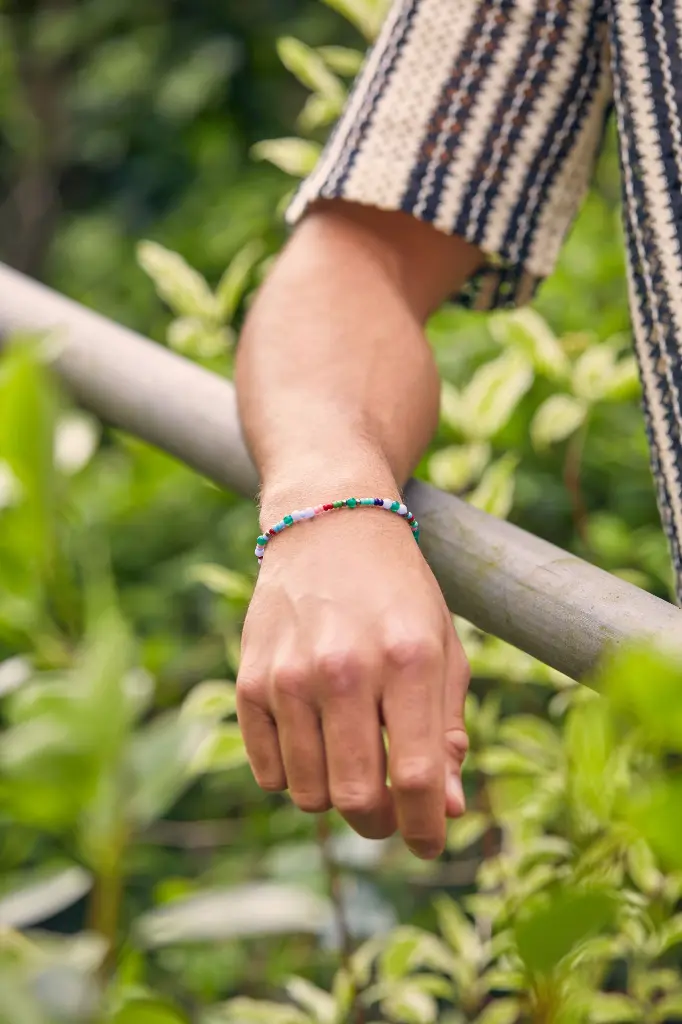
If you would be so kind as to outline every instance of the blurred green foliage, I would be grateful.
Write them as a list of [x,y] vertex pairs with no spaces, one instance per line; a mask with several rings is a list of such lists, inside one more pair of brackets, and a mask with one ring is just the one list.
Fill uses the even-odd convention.
[[[0,1024],[230,1024],[355,1024],[377,1020],[422,1024],[599,1024],[682,1019],[682,787],[682,667],[643,649],[611,657],[586,689],[463,621],[457,623],[474,671],[467,711],[472,747],[464,775],[471,810],[450,826],[447,854],[435,865],[414,860],[399,843],[362,841],[331,814],[317,820],[258,790],[248,771],[233,709],[241,623],[252,589],[256,511],[170,459],[71,407],[49,376],[50,339],[15,339],[0,363]],[[283,237],[281,209],[297,178],[310,168],[386,6],[379,0],[253,0],[249,3],[37,2],[3,6],[0,24],[0,225],[4,259],[227,376],[244,309]],[[632,354],[620,231],[617,157],[611,127],[591,194],[554,274],[530,310],[485,317],[446,306],[427,328],[444,380],[440,430],[418,473],[662,596],[671,597],[669,562],[655,508]]]

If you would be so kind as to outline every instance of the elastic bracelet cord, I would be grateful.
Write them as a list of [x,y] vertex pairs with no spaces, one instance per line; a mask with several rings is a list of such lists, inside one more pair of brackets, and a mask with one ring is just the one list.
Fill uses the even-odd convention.
[[268,530],[263,532],[257,539],[255,553],[260,566],[267,545],[278,533],[300,521],[312,518],[341,508],[376,507],[395,513],[404,518],[410,526],[415,540],[419,543],[419,524],[413,515],[403,503],[390,498],[361,498],[352,497],[295,511],[285,517]]

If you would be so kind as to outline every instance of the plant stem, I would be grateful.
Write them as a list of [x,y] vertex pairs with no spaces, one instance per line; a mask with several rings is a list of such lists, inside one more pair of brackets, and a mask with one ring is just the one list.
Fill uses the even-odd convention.
[[115,968],[118,950],[118,939],[123,891],[123,880],[122,861],[127,839],[125,832],[121,830],[120,834],[112,841],[110,854],[107,858],[107,863],[97,869],[88,907],[88,927],[103,937],[107,943],[107,952],[101,967],[101,975],[103,980],[109,979]]
[[[319,814],[317,820],[317,837],[328,882],[330,897],[333,905],[341,947],[341,962],[343,967],[352,978],[352,973],[350,961],[353,950],[353,945],[343,903],[342,881],[341,874],[330,853],[329,842],[331,835],[328,814]],[[350,1018],[354,1024],[365,1024],[364,1009],[356,998],[352,1007]]]

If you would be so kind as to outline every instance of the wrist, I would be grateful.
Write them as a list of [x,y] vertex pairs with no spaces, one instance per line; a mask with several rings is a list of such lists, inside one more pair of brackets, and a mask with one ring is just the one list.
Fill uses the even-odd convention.
[[346,453],[341,457],[337,454],[328,454],[324,459],[310,454],[278,466],[264,477],[260,493],[260,523],[262,529],[266,529],[285,515],[295,510],[350,497],[380,497],[400,499],[400,489],[386,460],[380,455],[367,453],[361,458],[349,458]]

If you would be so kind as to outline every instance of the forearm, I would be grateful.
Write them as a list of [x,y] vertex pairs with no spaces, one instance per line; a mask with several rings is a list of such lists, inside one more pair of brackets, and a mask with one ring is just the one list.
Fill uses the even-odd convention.
[[314,502],[363,485],[392,492],[403,485],[421,457],[437,425],[440,380],[422,327],[425,317],[473,270],[479,259],[475,249],[405,216],[331,203],[313,212],[302,224],[268,278],[250,314],[239,344],[237,360],[237,386],[244,433],[261,475],[263,518],[279,515],[286,502]]

